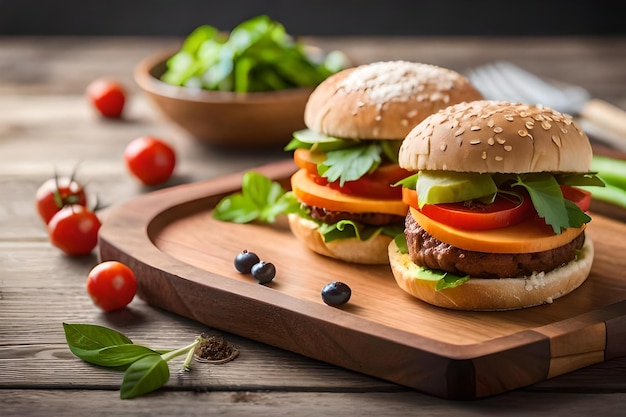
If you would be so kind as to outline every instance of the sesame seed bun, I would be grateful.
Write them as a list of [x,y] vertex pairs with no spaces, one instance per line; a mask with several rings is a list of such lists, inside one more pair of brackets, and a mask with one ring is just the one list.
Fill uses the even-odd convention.
[[425,119],[408,134],[399,151],[399,166],[412,171],[427,170],[446,170],[462,172],[494,173],[571,172],[581,173],[589,170],[592,158],[592,150],[587,136],[571,117],[546,107],[485,100],[453,105]]
[[362,241],[356,238],[342,239],[335,240],[327,243],[319,232],[317,224],[311,220],[305,219],[295,214],[289,214],[288,219],[290,228],[295,237],[306,245],[308,249],[321,255],[351,263],[366,264],[374,265],[379,264],[389,264],[387,250],[393,238],[380,234],[373,237],[366,241]]
[[482,99],[481,95],[463,75],[451,70],[427,64],[402,61],[388,61],[371,63],[344,70],[329,77],[312,92],[305,109],[305,122],[308,128],[334,137],[358,139],[382,139],[399,140],[404,139],[411,129],[428,116],[452,104],[462,102]]
[[430,304],[450,309],[478,311],[496,311],[516,309],[551,303],[558,298],[570,293],[581,285],[589,275],[592,266],[594,255],[594,248],[591,240],[587,239],[577,258],[562,266],[546,273],[535,274],[528,277],[492,279],[471,278],[460,286],[435,291],[436,282],[415,278],[417,265],[412,262],[409,255],[400,253],[394,241],[389,246],[389,256],[391,269],[398,286],[411,295]]

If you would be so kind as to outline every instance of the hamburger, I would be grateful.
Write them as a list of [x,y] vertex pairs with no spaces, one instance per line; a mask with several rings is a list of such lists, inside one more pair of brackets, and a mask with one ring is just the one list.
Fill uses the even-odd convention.
[[465,77],[451,70],[426,64],[401,61],[373,63],[347,69],[333,75],[316,87],[306,104],[304,118],[307,129],[294,133],[294,138],[285,149],[294,151],[294,160],[300,169],[291,178],[292,191],[302,208],[300,213],[288,215],[290,227],[294,235],[310,249],[322,255],[350,262],[368,264],[388,264],[387,248],[392,238],[402,231],[407,208],[401,197],[401,189],[392,185],[407,176],[408,172],[398,166],[397,156],[401,142],[411,129],[429,115],[454,103],[482,98],[480,94]]
[[594,255],[593,242],[584,235],[590,217],[586,214],[591,198],[589,193],[580,189],[575,185],[603,185],[602,181],[589,171],[593,153],[588,138],[571,117],[546,107],[482,100],[454,105],[426,118],[407,135],[399,151],[399,166],[415,173],[402,181],[403,201],[409,205],[404,234],[398,236],[389,246],[390,265],[397,284],[410,295],[436,306],[461,310],[509,310],[549,303],[579,287],[589,275]]

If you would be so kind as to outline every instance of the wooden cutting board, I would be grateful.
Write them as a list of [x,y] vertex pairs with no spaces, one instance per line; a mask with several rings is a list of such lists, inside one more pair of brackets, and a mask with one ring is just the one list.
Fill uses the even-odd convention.
[[[306,249],[292,236],[284,219],[274,224],[237,224],[221,222],[212,218],[211,211],[223,196],[239,191],[243,173],[166,189],[147,194],[111,210],[100,232],[99,251],[102,260],[118,260],[132,266],[138,278],[138,295],[148,303],[213,327],[336,365],[401,384],[432,395],[453,399],[475,399],[526,386],[586,366],[626,355],[626,224],[594,214],[586,235],[594,241],[596,253],[591,275],[579,289],[549,305],[507,312],[463,312],[441,309],[414,299],[397,287],[388,266],[368,266],[350,265],[314,254]],[[234,256],[244,249],[256,252],[261,259],[276,264],[276,278],[266,286],[258,284],[251,276],[238,273],[233,266]],[[325,284],[336,279],[346,283],[353,289],[350,303],[338,308],[325,305],[319,292]],[[291,160],[262,167],[255,170],[286,185],[295,168]]]

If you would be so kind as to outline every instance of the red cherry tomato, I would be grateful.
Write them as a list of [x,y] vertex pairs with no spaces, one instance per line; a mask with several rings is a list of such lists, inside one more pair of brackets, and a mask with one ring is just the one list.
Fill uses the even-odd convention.
[[42,184],[37,191],[35,197],[37,210],[43,221],[47,224],[50,220],[59,210],[65,206],[73,204],[78,204],[83,206],[87,206],[87,199],[85,191],[81,184],[70,178],[66,177],[50,178]]
[[136,277],[132,270],[124,264],[117,261],[106,261],[97,265],[89,272],[86,287],[88,293],[92,299],[95,305],[106,311],[111,311],[121,309],[130,303],[133,299],[136,293],[137,288]]
[[376,199],[400,199],[402,195],[401,187],[393,187],[392,185],[411,174],[409,172],[401,168],[396,164],[386,164],[382,165],[373,173],[367,174],[355,181],[347,181],[341,186],[339,181],[329,182],[317,173],[317,164],[323,162],[323,157],[303,149],[297,149],[294,153],[294,162],[301,168],[306,169],[311,179],[319,185],[324,185],[350,195],[365,197]]
[[581,189],[573,186],[561,185],[561,190],[564,198],[573,202],[579,207],[581,211],[586,212],[589,208],[591,204],[592,197],[590,192]]
[[174,170],[176,162],[176,156],[172,147],[160,139],[148,136],[143,136],[135,139],[128,144],[124,153],[124,157],[127,167],[131,173],[146,185],[151,186],[160,184],[168,180],[172,174]]
[[[434,220],[460,229],[473,230],[480,230],[500,228],[505,227],[519,223],[530,216],[533,212],[533,206],[529,196],[524,195],[522,200],[503,194],[498,194],[494,202],[486,205],[481,204],[469,205],[463,203],[429,204],[424,205],[420,210],[425,215]],[[415,208],[418,209],[417,194],[414,190],[403,188],[403,201]]]
[[98,233],[101,223],[94,212],[83,206],[75,204],[73,205],[65,206],[54,215],[47,226],[50,242],[67,254],[73,256],[87,255],[94,249],[97,244],[97,239]]
[[100,78],[93,81],[87,86],[86,95],[92,104],[103,116],[111,118],[120,118],[123,111],[126,98],[125,89],[117,82],[108,78]]

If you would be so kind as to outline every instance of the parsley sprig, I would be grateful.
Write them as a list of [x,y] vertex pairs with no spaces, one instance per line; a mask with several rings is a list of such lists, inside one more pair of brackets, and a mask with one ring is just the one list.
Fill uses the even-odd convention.
[[213,212],[213,217],[219,220],[237,223],[248,223],[256,220],[272,224],[280,214],[298,213],[302,211],[299,203],[291,191],[287,192],[278,182],[272,180],[257,172],[250,171],[243,176],[241,192],[225,196],[217,205]]

